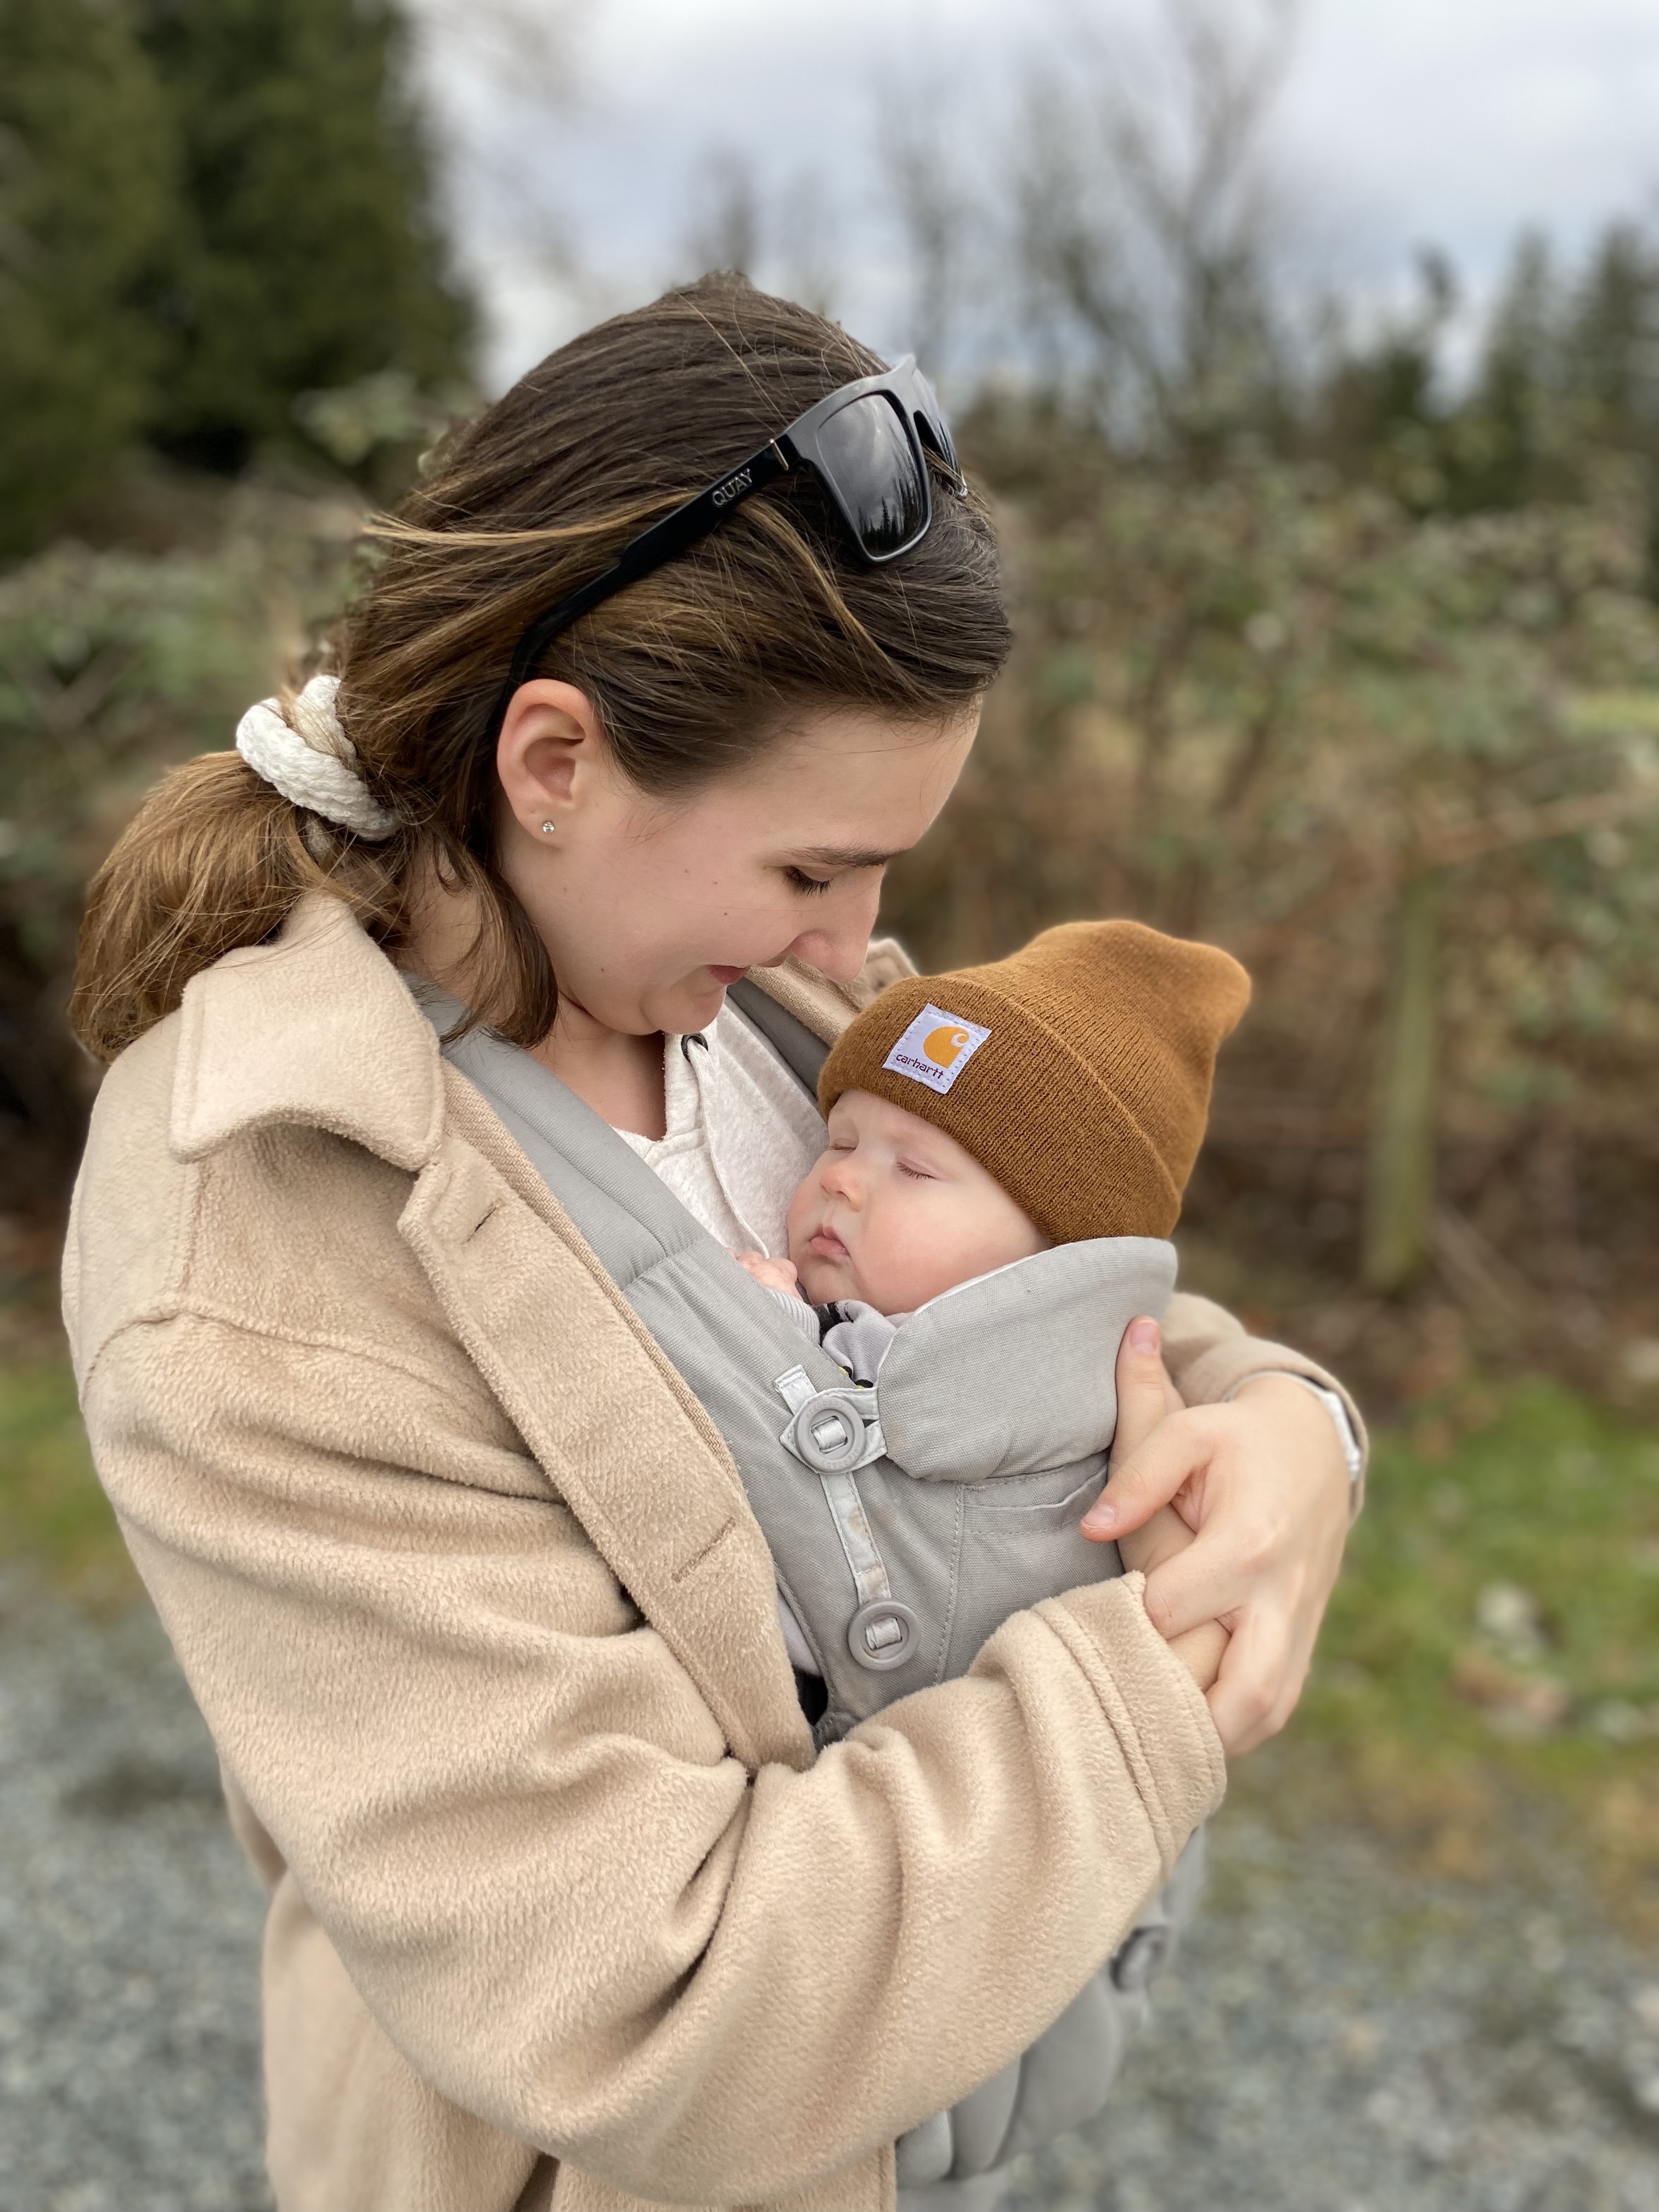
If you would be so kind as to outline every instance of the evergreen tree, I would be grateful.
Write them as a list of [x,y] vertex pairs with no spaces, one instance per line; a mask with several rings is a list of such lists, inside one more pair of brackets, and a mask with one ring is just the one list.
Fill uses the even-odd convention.
[[173,140],[167,106],[124,9],[100,0],[0,0],[0,557],[27,550],[76,495],[94,489],[146,419],[165,344],[154,315],[154,279],[175,213]]
[[169,358],[149,422],[150,434],[166,451],[214,467],[237,468],[259,442],[292,436],[295,396],[394,367],[429,385],[463,372],[471,311],[447,270],[433,209],[428,156],[406,76],[403,22],[390,0],[141,0],[143,43],[169,98],[180,142],[185,214],[169,271]]
[[1617,222],[1605,231],[1592,252],[1577,294],[1565,343],[1569,377],[1590,415],[1595,434],[1601,441],[1626,450],[1659,453],[1659,252],[1629,222]]
[[1562,291],[1547,239],[1534,230],[1522,234],[1489,324],[1480,367],[1473,388],[1450,422],[1444,443],[1449,504],[1462,512],[1513,506],[1560,490],[1553,467],[1560,428]]

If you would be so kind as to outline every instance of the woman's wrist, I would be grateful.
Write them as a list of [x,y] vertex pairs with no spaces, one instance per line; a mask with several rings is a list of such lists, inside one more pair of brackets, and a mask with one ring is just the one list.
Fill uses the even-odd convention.
[[1362,1500],[1366,1455],[1346,1403],[1339,1392],[1308,1376],[1289,1370],[1264,1370],[1244,1379],[1227,1393],[1222,1402],[1230,1402],[1249,1391],[1261,1395],[1263,1386],[1289,1384],[1293,1391],[1304,1392],[1322,1407],[1332,1425],[1348,1480],[1351,1516],[1357,1513]]

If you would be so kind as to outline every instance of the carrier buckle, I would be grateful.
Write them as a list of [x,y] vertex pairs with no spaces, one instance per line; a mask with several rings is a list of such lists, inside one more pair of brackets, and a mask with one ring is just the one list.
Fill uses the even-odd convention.
[[860,1607],[849,1623],[847,1639],[850,1654],[859,1664],[872,1671],[886,1671],[903,1665],[912,1656],[919,1633],[919,1625],[911,1608],[889,1596]]
[[790,1453],[818,1474],[853,1473],[882,1456],[885,1449],[874,1389],[853,1384],[817,1389],[799,1366],[776,1379],[774,1385],[790,1408],[791,1417],[780,1439]]

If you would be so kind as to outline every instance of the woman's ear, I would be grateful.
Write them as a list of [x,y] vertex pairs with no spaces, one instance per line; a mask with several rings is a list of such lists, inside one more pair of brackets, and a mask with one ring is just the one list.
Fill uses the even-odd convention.
[[508,703],[497,744],[497,773],[507,805],[520,827],[539,840],[550,821],[557,830],[587,797],[593,778],[609,766],[609,744],[593,702],[577,687],[562,681],[538,678],[520,686]]

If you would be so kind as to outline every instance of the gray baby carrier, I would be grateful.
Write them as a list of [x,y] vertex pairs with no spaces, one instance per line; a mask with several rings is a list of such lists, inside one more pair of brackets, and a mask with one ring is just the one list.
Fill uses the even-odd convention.
[[[536,1060],[483,1030],[444,1049],[493,1107],[726,1438],[773,1557],[779,1584],[819,1666],[827,1704],[813,1730],[821,1747],[902,1695],[963,1673],[988,1637],[1012,1610],[1122,1571],[1115,1547],[1089,1543],[1077,1524],[1103,1483],[1115,1409],[1112,1352],[1130,1318],[1164,1308],[1176,1273],[1173,1248],[1156,1240],[1116,1239],[1062,1246],[948,1293],[923,1309],[896,1333],[872,1389],[858,1386],[708,1234],[616,1132]],[[899,2182],[905,2189],[981,2174],[1093,2116],[1103,2106],[1176,1930],[1190,1915],[1201,1880],[1201,1835],[1119,1950],[1035,2046],[956,2107],[910,2131],[898,2145]],[[811,1092],[827,1048],[788,1012],[745,982],[730,996]],[[455,1002],[423,990],[421,1002],[441,1037],[460,1018]],[[1079,1304],[1099,1326],[1077,1329]]]

